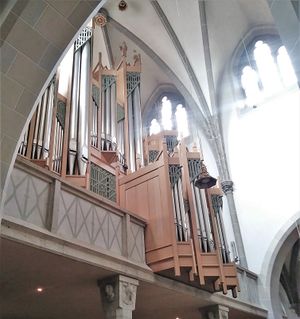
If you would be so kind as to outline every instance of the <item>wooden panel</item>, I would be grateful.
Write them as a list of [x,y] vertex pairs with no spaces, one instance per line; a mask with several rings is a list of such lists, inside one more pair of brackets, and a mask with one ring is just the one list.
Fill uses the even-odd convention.
[[159,248],[151,251],[147,251],[146,253],[146,257],[147,263],[154,263],[160,260],[168,259],[173,257],[173,249],[171,245],[168,246]]
[[216,254],[210,253],[211,254],[207,253],[202,253],[201,256],[202,256],[203,266],[218,266],[219,268],[219,264],[218,259]]
[[164,270],[171,269],[175,267],[174,260],[175,259],[170,259],[172,260],[162,261],[161,261],[156,264],[152,264],[150,265],[151,269],[155,272],[159,272]]

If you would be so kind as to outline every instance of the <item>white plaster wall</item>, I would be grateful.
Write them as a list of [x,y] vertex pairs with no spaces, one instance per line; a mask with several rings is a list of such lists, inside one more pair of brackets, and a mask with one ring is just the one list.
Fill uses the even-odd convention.
[[299,196],[300,192],[300,113],[299,109],[300,103],[299,89],[295,88],[287,93],[274,96],[263,103],[257,108],[239,115],[238,108],[238,102],[234,102],[228,85],[223,95],[224,106],[223,119],[223,129],[231,176],[234,183],[236,205],[248,263],[250,270],[260,274],[263,270],[262,264],[268,249],[274,240],[276,234],[280,229],[300,208]]

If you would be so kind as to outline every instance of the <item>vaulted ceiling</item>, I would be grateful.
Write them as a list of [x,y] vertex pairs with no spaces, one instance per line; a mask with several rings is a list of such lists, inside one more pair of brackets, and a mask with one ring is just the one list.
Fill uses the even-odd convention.
[[[128,56],[135,50],[142,54],[143,70],[143,105],[146,103],[154,89],[161,83],[173,83],[183,95],[189,104],[196,104],[202,109],[204,114],[211,108],[211,99],[208,87],[214,86],[218,91],[218,84],[222,79],[223,73],[227,65],[231,62],[231,58],[237,46],[249,31],[258,26],[268,28],[273,25],[273,20],[267,0],[254,0],[250,3],[246,0],[213,0],[207,1],[185,0],[170,0],[150,1],[128,0],[126,10],[122,11],[118,9],[119,0],[109,0],[104,6],[109,16],[108,23],[106,27],[112,54],[114,61],[118,60],[120,55],[118,47],[125,38],[128,48]],[[213,86],[206,74],[210,67],[206,60],[205,52],[210,49]]]

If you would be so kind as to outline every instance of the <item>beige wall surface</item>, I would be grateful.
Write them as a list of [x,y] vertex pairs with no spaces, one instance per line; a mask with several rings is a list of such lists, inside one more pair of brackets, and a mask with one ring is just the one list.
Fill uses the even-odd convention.
[[38,96],[53,74],[63,53],[82,27],[94,13],[98,11],[105,1],[98,0],[94,1],[70,0],[66,1],[50,0],[16,0],[14,1],[2,1],[1,6],[1,36],[0,41],[1,73],[0,98],[1,106],[0,161],[1,183],[1,208],[3,203],[7,181],[7,177],[12,168],[16,153],[17,144],[23,130],[33,113]]

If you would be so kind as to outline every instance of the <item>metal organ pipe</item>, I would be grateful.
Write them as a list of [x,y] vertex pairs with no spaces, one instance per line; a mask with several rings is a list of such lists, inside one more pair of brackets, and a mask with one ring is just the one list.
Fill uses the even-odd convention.
[[204,219],[202,206],[200,197],[199,190],[195,188],[193,181],[191,185],[191,186],[195,201],[196,207],[196,218],[199,230],[200,230],[200,239],[202,243],[204,251],[205,252],[209,251],[208,250],[208,243],[207,232],[206,232]]
[[178,190],[179,204],[180,208],[180,212],[182,224],[182,228],[183,236],[184,241],[187,241],[188,237],[188,225],[186,213],[183,197],[183,193],[182,184],[181,178],[179,178],[176,186],[177,186]]
[[90,43],[88,40],[84,45],[82,49],[81,60],[80,85],[79,109],[79,113],[78,130],[79,131],[78,138],[78,166],[80,175],[85,175],[87,166],[88,156],[88,120],[89,98],[89,90],[90,68]]
[[43,152],[42,156],[44,160],[45,159],[48,158],[49,154],[50,142],[51,126],[52,122],[53,104],[54,100],[54,83],[53,80],[49,88],[47,108],[45,124],[45,128],[43,144]]
[[134,132],[133,113],[133,105],[132,94],[129,94],[127,99],[128,105],[127,103],[128,111],[128,118],[129,142],[129,151],[130,163],[129,167],[132,172],[134,172],[136,168],[135,161],[135,151],[134,136]]
[[112,150],[116,150],[116,82],[113,82],[111,85],[111,90],[110,95],[111,99],[110,103],[111,111],[111,134]]
[[48,91],[48,89],[46,89],[44,93],[42,98],[41,111],[39,122],[38,136],[37,149],[37,159],[40,159],[43,146],[44,124],[45,126],[45,117],[47,105]]
[[107,151],[108,150],[110,150],[111,134],[111,87],[108,85],[105,91],[105,131],[106,137],[105,135]]
[[71,104],[71,109],[69,135],[69,170],[70,174],[73,174],[76,155],[77,153],[77,132],[78,114],[79,92],[80,69],[80,58],[81,54],[80,50],[75,51],[74,55],[73,66],[73,79],[72,83]]
[[172,193],[173,197],[174,206],[176,217],[177,225],[176,223],[178,235],[179,235],[178,238],[181,242],[183,240],[183,236],[182,227],[183,229],[180,213],[180,209],[178,197],[178,192],[177,185],[175,184],[172,189]]
[[141,118],[140,93],[139,85],[137,85],[133,92],[133,109],[134,125],[134,129],[136,145],[136,156],[140,161],[140,165],[143,166],[144,162],[143,156],[142,145],[142,122]]
[[122,120],[120,120],[117,125],[117,144],[119,155],[119,162],[123,165],[125,164],[124,155],[124,119]]
[[105,103],[106,99],[105,94],[106,96],[105,90],[101,91],[101,150],[104,150],[105,142],[106,137],[105,136]]
[[197,191],[199,192],[200,196],[201,204],[204,216],[204,219],[207,236],[208,240],[208,244],[211,252],[212,251],[215,249],[213,235],[212,236],[211,224],[210,220],[209,213],[206,200],[204,191],[203,191],[199,189]]
[[35,124],[34,130],[33,145],[32,154],[31,158],[34,159],[36,158],[36,153],[38,138],[38,133],[40,117],[41,109],[41,102],[39,102],[37,109],[36,120],[34,126]]

